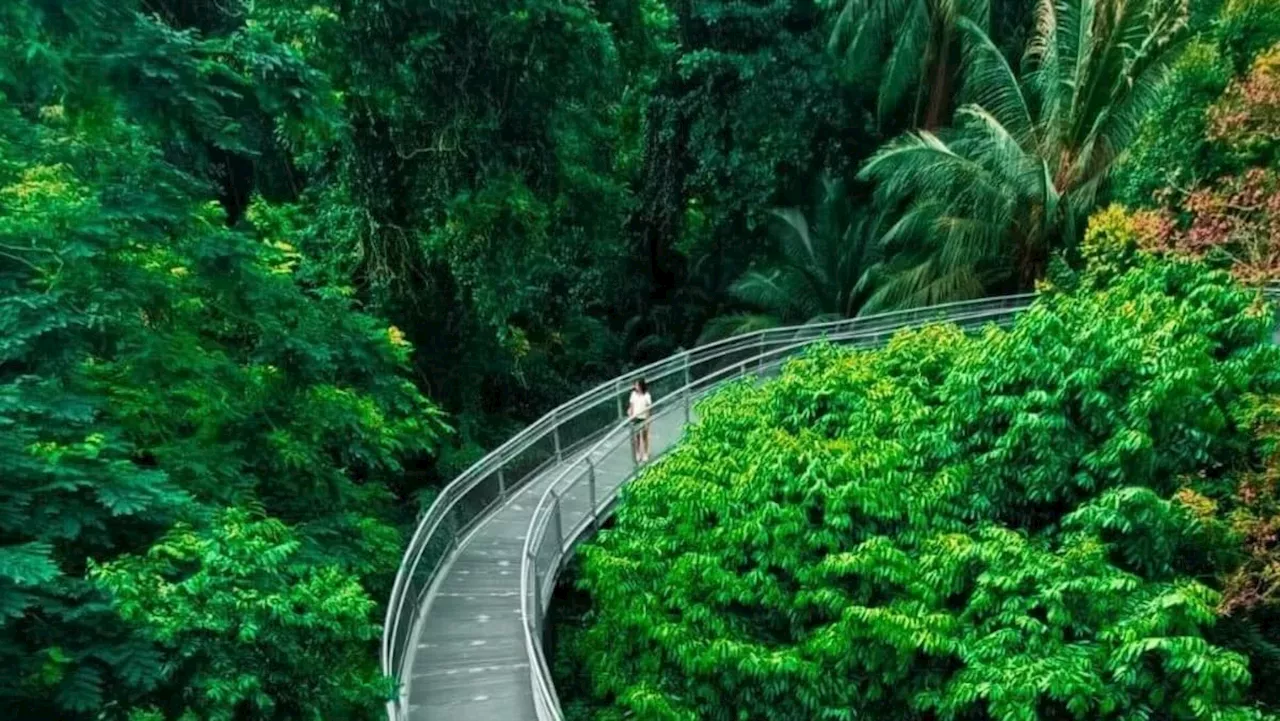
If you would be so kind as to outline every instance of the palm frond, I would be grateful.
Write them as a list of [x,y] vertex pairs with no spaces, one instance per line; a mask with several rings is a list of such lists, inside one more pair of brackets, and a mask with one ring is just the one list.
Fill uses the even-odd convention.
[[[875,274],[892,276],[876,284],[869,308],[939,301],[979,293],[986,283],[1023,284],[1042,269],[1051,250],[1077,242],[1111,167],[1136,134],[1139,123],[1152,106],[1173,50],[1181,43],[1185,20],[1185,0],[1039,0],[1035,13],[1035,27],[1024,54],[1021,79],[986,33],[974,20],[962,16],[955,23],[965,33],[963,105],[957,112],[957,127],[942,133],[910,132],[881,147],[862,167],[858,177],[875,182],[876,201],[897,214],[881,233],[882,248],[893,260],[875,265]],[[949,9],[961,0],[943,0]],[[1014,273],[1014,258],[1024,266]]]
[[948,15],[956,20],[967,18],[985,32],[989,31],[992,13],[990,0],[945,0],[949,4]]
[[[1062,116],[1061,95],[1058,89],[1061,75],[1060,62],[1055,39],[1060,27],[1060,21],[1055,0],[1038,0],[1034,12],[1034,25],[1022,59],[1023,83],[1030,95],[1036,99],[1036,119],[1042,129],[1048,133],[1058,126],[1058,119]],[[1045,146],[1050,144],[1050,138],[1040,137],[1040,143]]]
[[846,78],[857,83],[867,83],[875,77],[883,54],[882,49],[889,38],[885,29],[891,26],[885,15],[892,5],[881,0],[848,0],[838,14],[828,41],[829,52],[841,59]]
[[932,25],[928,6],[925,0],[908,0],[905,21],[898,30],[888,57],[882,68],[877,98],[877,115],[881,123],[886,122],[888,118],[899,105],[909,89],[922,83],[928,55],[927,51]]
[[972,143],[973,150],[969,153],[984,167],[1003,176],[1016,181],[1032,167],[1037,156],[1029,155],[1009,129],[984,107],[976,105],[966,105],[957,110],[957,117],[971,130],[976,131],[978,142]]
[[870,292],[876,277],[872,271],[879,262],[881,217],[858,211],[852,206],[842,183],[824,179],[813,214],[815,223],[797,209],[779,209],[771,212],[779,221],[779,256],[776,263],[748,270],[729,287],[729,294],[742,305],[785,323],[800,323],[810,318],[832,316],[842,317],[857,311]]
[[1020,145],[1030,149],[1037,144],[1034,120],[1022,87],[1004,55],[982,28],[966,17],[957,22],[969,39],[964,52],[964,98],[969,103],[987,109]]
[[1063,101],[1062,106],[1066,108],[1060,127],[1064,130],[1059,142],[1066,147],[1076,147],[1074,140],[1080,137],[1077,131],[1085,114],[1086,91],[1091,85],[1091,78],[1099,75],[1090,60],[1094,58],[1094,46],[1100,40],[1093,31],[1098,7],[1098,0],[1058,0],[1060,16],[1063,20],[1055,39],[1060,64],[1058,82],[1053,91]]
[[864,307],[863,312],[867,313],[910,308],[981,297],[986,290],[977,266],[962,266],[950,268],[940,268],[935,258],[926,258],[909,266],[897,268],[889,281],[874,293]]
[[1003,192],[1003,184],[990,170],[951,146],[933,133],[922,131],[908,134],[887,144],[868,159],[859,173],[860,179],[877,181],[876,197],[888,208],[907,197],[946,197]]
[[783,221],[786,231],[783,236],[782,249],[784,255],[791,264],[802,265],[816,262],[819,255],[806,218],[799,210],[791,208],[771,210],[771,214]]
[[935,222],[936,232],[941,242],[936,254],[938,268],[951,269],[963,267],[976,267],[989,258],[998,256],[1007,249],[1008,222],[992,221],[984,218],[941,216]]
[[774,268],[766,270],[750,270],[730,286],[729,291],[731,296],[748,306],[763,309],[776,316],[784,318],[792,314],[793,307],[804,295],[799,288],[793,273],[784,268]]

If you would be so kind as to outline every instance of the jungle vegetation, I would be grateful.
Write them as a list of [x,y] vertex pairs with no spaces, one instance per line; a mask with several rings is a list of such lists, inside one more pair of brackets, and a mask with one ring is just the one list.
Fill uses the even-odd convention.
[[[821,349],[765,389],[737,388],[707,403],[707,424],[643,480],[582,568],[583,617],[566,622],[562,684],[589,717],[694,718],[1254,718],[1278,709],[1266,679],[1280,670],[1280,513],[1275,496],[1273,361],[1252,289],[1280,274],[1280,11],[1273,0],[490,0],[12,0],[0,3],[0,669],[0,704],[6,718],[128,721],[376,718],[392,689],[375,664],[382,609],[412,521],[448,480],[523,425],[597,380],[704,340],[757,328],[1038,287],[1046,299],[1015,331],[970,340],[936,327],[866,356]],[[742,507],[691,504],[693,493],[741,494]],[[1062,359],[1078,359],[1096,374],[1064,376]],[[731,431],[753,442],[727,451],[714,440]],[[606,648],[601,639],[625,630],[631,643]]]
[[1275,719],[1280,703],[1273,680],[1280,667],[1280,590],[1275,542],[1276,413],[1280,408],[1280,348],[1272,343],[1274,315],[1255,292],[1198,260],[1143,251],[1135,222],[1112,214],[1097,218],[1084,240],[1085,270],[1058,272],[1012,327],[968,335],[948,324],[898,333],[882,351],[814,347],[765,384],[740,382],[700,402],[699,421],[676,448],[627,487],[614,524],[582,548],[573,613],[558,628],[558,680],[574,718],[695,720],[910,719],[1029,721],[1056,719]]

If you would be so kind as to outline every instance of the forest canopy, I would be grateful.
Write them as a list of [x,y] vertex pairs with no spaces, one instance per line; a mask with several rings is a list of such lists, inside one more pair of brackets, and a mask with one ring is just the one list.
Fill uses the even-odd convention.
[[[15,0],[0,3],[0,669],[0,708],[17,720],[374,719],[397,689],[377,669],[378,622],[411,527],[451,478],[559,403],[619,372],[730,333],[1050,286],[1026,330],[978,342],[935,327],[865,359],[822,349],[766,390],[734,389],[707,406],[712,422],[638,487],[617,539],[644,525],[644,488],[671,477],[726,426],[777,440],[762,456],[781,470],[800,468],[793,424],[805,417],[836,439],[844,414],[815,382],[869,413],[858,433],[943,442],[918,459],[949,470],[940,481],[881,441],[855,450],[800,433],[835,473],[885,474],[863,490],[924,475],[942,484],[875,512],[909,516],[844,531],[889,539],[876,554],[937,564],[866,582],[867,598],[803,597],[795,617],[706,612],[694,572],[732,549],[703,549],[684,559],[691,623],[729,639],[749,627],[777,644],[856,600],[932,606],[979,563],[1047,589],[1078,563],[1100,587],[1087,619],[1028,608],[1017,623],[1049,629],[1015,657],[983,656],[955,634],[1008,621],[985,606],[964,626],[956,590],[927,627],[877,641],[832,668],[876,671],[835,689],[832,675],[730,644],[692,655],[687,676],[653,672],[654,646],[606,648],[580,698],[643,714],[697,714],[721,702],[749,711],[763,696],[747,679],[786,679],[797,690],[776,713],[864,706],[963,717],[1000,663],[1049,652],[1071,656],[1044,702],[1051,716],[1065,688],[1101,693],[1084,717],[1151,707],[1167,714],[1249,714],[1274,701],[1259,682],[1280,668],[1273,602],[1280,591],[1279,516],[1268,459],[1274,417],[1253,297],[1207,267],[1254,286],[1280,279],[1280,12],[1274,0],[1012,0],[920,3],[819,0]],[[763,544],[809,524],[806,490],[764,503],[778,477],[735,456],[764,517],[742,540]],[[1176,631],[1184,646],[1121,681],[1100,676],[1101,653]],[[1150,387],[1058,386],[1062,359],[1084,358]],[[1069,419],[1077,446],[1044,447],[1048,409],[1083,387],[1097,390]],[[965,409],[1017,415],[1025,438],[967,417],[924,429],[918,416]],[[1175,608],[1164,630],[1125,625],[1142,602]],[[859,562],[841,555],[805,581],[827,591]],[[701,683],[730,658],[752,659],[729,690]],[[1192,364],[1151,370],[1133,355],[1143,349]],[[1164,524],[1154,547],[1132,539],[1135,522]],[[1060,486],[1066,454],[1098,450]],[[950,695],[921,696],[920,682],[952,679]],[[601,615],[588,640],[630,621]],[[1003,586],[983,602],[1031,603]],[[973,676],[954,669],[959,652],[976,654]],[[943,501],[979,490],[960,513]],[[716,410],[740,401],[760,418]],[[1112,644],[1076,654],[1085,637]],[[955,548],[926,544],[945,529]]]

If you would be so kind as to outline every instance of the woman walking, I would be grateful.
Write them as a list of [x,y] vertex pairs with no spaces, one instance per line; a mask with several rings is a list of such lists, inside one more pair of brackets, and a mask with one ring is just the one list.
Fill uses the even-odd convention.
[[650,410],[652,406],[652,400],[648,390],[646,381],[641,377],[634,382],[630,397],[628,407],[628,416],[630,420],[632,429],[632,442],[633,456],[637,464],[644,463],[649,460],[650,444]]

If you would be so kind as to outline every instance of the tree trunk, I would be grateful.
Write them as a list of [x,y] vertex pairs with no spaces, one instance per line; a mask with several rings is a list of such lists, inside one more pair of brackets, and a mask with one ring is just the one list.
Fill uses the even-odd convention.
[[688,124],[674,99],[668,96],[658,96],[651,101],[647,113],[647,133],[642,173],[643,183],[638,193],[639,203],[627,223],[629,233],[647,261],[648,294],[650,302],[662,301],[673,290],[681,275],[675,255],[671,251],[680,236],[686,199],[686,154],[688,135]]
[[943,123],[950,103],[953,68],[951,56],[953,52],[951,30],[944,25],[940,30],[940,38],[930,72],[928,109],[922,126],[926,130],[933,131]]

